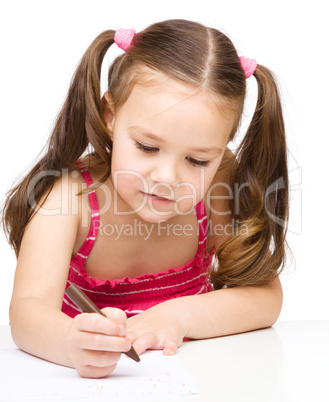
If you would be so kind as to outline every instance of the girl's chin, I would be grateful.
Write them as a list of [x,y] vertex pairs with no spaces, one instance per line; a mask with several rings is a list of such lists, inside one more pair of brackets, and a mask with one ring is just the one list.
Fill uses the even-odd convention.
[[149,208],[146,204],[140,211],[136,211],[136,215],[142,220],[149,223],[159,224],[165,222],[169,221],[173,218],[177,217],[179,215],[186,215],[194,211],[194,206],[189,205],[185,205],[185,207],[189,207],[183,210],[179,210],[173,207],[167,210],[158,211],[154,208]]
[[169,216],[161,216],[154,214],[148,214],[138,213],[139,218],[146,222],[150,223],[159,224],[163,222],[166,222],[171,219],[174,215],[170,214]]

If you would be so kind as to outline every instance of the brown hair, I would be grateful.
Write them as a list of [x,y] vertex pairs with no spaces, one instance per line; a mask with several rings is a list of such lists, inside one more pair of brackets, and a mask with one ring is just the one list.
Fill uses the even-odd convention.
[[[258,100],[255,113],[247,133],[239,148],[236,156],[238,162],[232,171],[231,183],[244,184],[239,194],[239,212],[240,224],[245,223],[249,229],[247,235],[234,235],[216,251],[220,268],[213,269],[211,277],[215,288],[224,286],[265,284],[275,277],[285,258],[285,227],[275,222],[270,216],[286,221],[288,214],[288,180],[285,135],[281,106],[277,88],[272,73],[264,67],[258,65],[255,75],[258,85]],[[132,44],[128,51],[113,62],[108,72],[108,90],[112,97],[114,109],[118,108],[126,101],[133,87],[140,79],[140,72],[145,68],[161,72],[184,83],[204,90],[235,113],[236,123],[231,135],[232,139],[240,121],[246,89],[246,80],[235,47],[227,36],[215,29],[206,27],[198,23],[184,20],[169,20],[154,24],[134,36]],[[100,181],[104,181],[110,176],[111,156],[111,142],[103,120],[100,87],[101,65],[106,52],[114,42],[115,31],[109,30],[99,35],[86,51],[75,73],[65,102],[59,114],[49,141],[45,154],[21,182],[9,192],[3,214],[4,227],[10,242],[18,255],[23,234],[26,226],[35,213],[35,207],[31,205],[28,190],[31,180],[41,174],[33,189],[34,202],[38,204],[43,196],[50,191],[56,179],[55,175],[41,175],[46,170],[61,172],[63,168],[71,168],[89,146],[92,150],[87,165],[102,163],[106,165],[106,173]],[[279,190],[265,198],[266,188],[280,178],[284,184]]]
[[286,259],[286,235],[289,212],[289,193],[287,159],[287,151],[284,122],[278,89],[273,75],[265,66],[258,65],[254,74],[258,85],[258,97],[255,112],[246,134],[236,152],[237,163],[232,164],[230,183],[239,189],[237,197],[231,200],[231,210],[238,218],[236,234],[223,244],[216,253],[220,265],[218,270],[213,269],[212,280],[215,288],[220,288],[225,285],[229,286],[250,285],[260,285],[268,283],[276,277],[284,267]]

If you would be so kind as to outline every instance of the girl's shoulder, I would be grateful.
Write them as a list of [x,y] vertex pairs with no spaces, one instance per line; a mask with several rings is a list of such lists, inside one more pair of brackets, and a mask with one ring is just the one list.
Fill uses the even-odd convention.
[[79,216],[81,208],[81,195],[85,187],[85,182],[79,168],[74,168],[68,169],[64,169],[60,172],[56,172],[57,178],[51,188],[43,195],[38,203],[33,207],[34,209],[33,218],[30,223],[34,220],[42,221],[44,219],[50,220],[50,222],[54,222],[58,219],[70,221],[73,225],[78,225],[80,218]]
[[33,226],[40,225],[47,223],[49,227],[56,226],[61,222],[63,227],[70,228],[74,227],[74,231],[77,233],[84,215],[88,214],[90,210],[87,184],[82,172],[86,168],[80,163],[70,168],[66,168],[61,171],[51,173],[57,177],[49,190],[45,192],[38,203],[33,208],[33,217],[27,226],[27,228],[32,224]]

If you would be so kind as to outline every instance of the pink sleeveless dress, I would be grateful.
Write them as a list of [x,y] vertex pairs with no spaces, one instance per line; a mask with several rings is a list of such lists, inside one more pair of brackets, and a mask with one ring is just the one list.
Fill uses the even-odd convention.
[[[196,256],[185,265],[154,274],[146,274],[134,278],[126,277],[115,280],[101,280],[90,277],[85,270],[84,265],[91,251],[96,238],[99,226],[99,208],[95,191],[90,191],[89,197],[91,212],[91,224],[88,236],[78,252],[71,260],[66,288],[73,283],[79,286],[100,309],[106,307],[114,307],[122,309],[128,317],[140,313],[157,304],[173,298],[204,293],[211,291],[213,287],[209,281],[209,269],[212,263],[214,252],[206,252],[207,234],[207,217],[203,199],[198,203],[195,208],[198,221],[199,245]],[[80,313],[79,309],[65,294],[61,310],[69,316],[73,317]],[[93,183],[90,173],[85,169],[80,170],[88,187]]]

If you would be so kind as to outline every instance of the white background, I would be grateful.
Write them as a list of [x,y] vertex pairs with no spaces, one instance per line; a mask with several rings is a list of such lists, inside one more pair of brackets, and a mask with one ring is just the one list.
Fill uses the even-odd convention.
[[[282,0],[270,1],[242,0],[164,1],[56,0],[40,1],[34,0],[0,1],[0,42],[1,46],[0,83],[1,119],[0,196],[1,202],[7,190],[35,160],[48,138],[56,115],[64,99],[73,73],[82,55],[93,39],[104,30],[133,27],[138,31],[157,21],[173,18],[191,19],[219,29],[228,35],[236,45],[239,54],[253,58],[274,71],[280,80],[286,119],[291,187],[291,219],[288,236],[292,254],[281,277],[284,290],[284,303],[280,320],[303,319],[329,319],[329,284],[328,239],[326,228],[326,216],[329,194],[327,185],[328,133],[328,96],[329,92],[328,75],[329,66],[328,45],[329,34],[325,1],[315,0],[311,2]],[[7,243],[4,234],[0,231],[1,269],[0,294],[0,324],[9,324],[8,309],[12,288],[16,260],[13,252]],[[118,50],[111,49],[104,63],[106,67]],[[251,94],[255,89],[254,77],[248,80]]]

